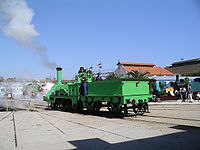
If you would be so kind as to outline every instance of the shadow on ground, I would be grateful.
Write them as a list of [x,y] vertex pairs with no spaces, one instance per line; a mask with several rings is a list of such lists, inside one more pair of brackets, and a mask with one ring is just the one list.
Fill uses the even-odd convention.
[[[103,110],[96,112],[90,112],[86,110],[84,110],[80,112],[71,110],[72,111],[65,111],[61,110],[61,111],[66,112],[75,113],[76,115],[76,113],[84,115],[87,115],[85,116],[89,115],[101,117],[109,118],[113,119],[111,118],[122,118],[125,117],[119,114],[104,110]],[[131,117],[132,115],[132,117],[137,116],[137,115],[133,113],[129,113],[127,116]]]
[[200,128],[198,127],[188,126],[178,125],[178,126],[171,127],[171,128],[183,131],[181,132],[153,137],[144,139],[134,140],[126,142],[111,144],[103,140],[98,138],[82,140],[73,141],[69,141],[70,143],[76,147],[76,149],[87,150],[199,150],[200,148]]

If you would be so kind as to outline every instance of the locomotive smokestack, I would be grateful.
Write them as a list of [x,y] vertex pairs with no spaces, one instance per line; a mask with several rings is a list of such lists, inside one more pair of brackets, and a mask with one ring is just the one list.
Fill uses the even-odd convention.
[[60,67],[58,67],[56,68],[57,72],[57,84],[61,84],[62,82],[62,68]]

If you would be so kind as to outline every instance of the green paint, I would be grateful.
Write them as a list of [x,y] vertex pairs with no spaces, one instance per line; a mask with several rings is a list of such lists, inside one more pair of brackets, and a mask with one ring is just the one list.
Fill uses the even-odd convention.
[[[71,100],[72,104],[72,108],[76,109],[78,100],[82,100],[83,106],[88,108],[88,109],[93,107],[93,104],[97,101],[103,101],[108,102],[115,106],[116,111],[119,111],[120,107],[125,104],[129,103],[129,100],[133,100],[133,98],[136,102],[137,104],[140,99],[143,102],[148,102],[149,100],[152,96],[149,92],[149,79],[121,79],[107,80],[92,82],[92,76],[90,72],[82,72],[78,74],[77,79],[75,82],[67,82],[64,84],[62,84],[61,79],[61,70],[63,69],[57,69],[57,84],[53,86],[51,90],[45,95],[44,100],[50,103],[55,103],[55,100],[58,99]],[[84,74],[87,79],[88,85],[88,95],[86,96],[80,96],[79,90],[81,81],[81,75]]]
[[57,84],[61,84],[62,82],[62,68],[59,67],[55,69],[57,69]]

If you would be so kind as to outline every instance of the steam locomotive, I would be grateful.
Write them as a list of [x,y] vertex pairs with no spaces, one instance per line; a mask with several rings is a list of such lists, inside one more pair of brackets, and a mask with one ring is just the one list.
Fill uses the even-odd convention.
[[[61,78],[62,74],[62,68],[58,67],[57,70],[57,82],[51,89],[43,98],[43,100],[49,103],[52,109],[58,109],[70,111],[73,110],[81,112],[85,109],[90,112],[98,112],[102,107],[106,107],[109,111],[115,114],[122,116],[122,117],[128,115],[128,110],[132,110],[136,114],[143,114],[149,111],[148,106],[149,99],[153,97],[151,93],[150,95],[149,86],[150,79],[132,79],[128,78],[107,80],[93,81],[93,77],[91,72],[86,70],[82,66],[74,82],[69,82],[63,83]],[[81,94],[81,85],[83,75],[87,80],[87,95]]]

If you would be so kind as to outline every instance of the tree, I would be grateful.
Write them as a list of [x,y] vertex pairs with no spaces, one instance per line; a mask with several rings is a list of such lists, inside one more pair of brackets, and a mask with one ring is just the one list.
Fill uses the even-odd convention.
[[106,80],[110,80],[120,78],[113,72],[112,73],[108,73],[110,74],[104,78],[106,78]]
[[189,84],[189,78],[187,76],[184,80],[185,85],[186,84]]
[[4,78],[0,76],[0,82],[3,82],[4,80]]
[[139,79],[144,78],[148,78],[148,76],[149,72],[145,71],[131,70],[133,71],[128,72],[127,74],[128,76],[132,76],[134,78]]
[[16,77],[12,77],[14,78],[7,78],[6,81],[12,82],[16,82]]

